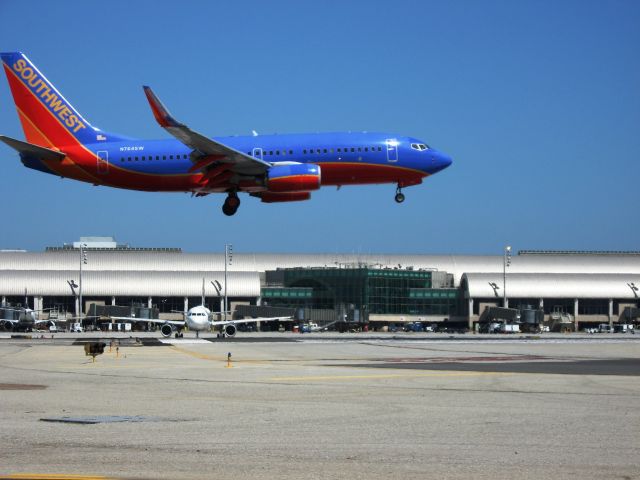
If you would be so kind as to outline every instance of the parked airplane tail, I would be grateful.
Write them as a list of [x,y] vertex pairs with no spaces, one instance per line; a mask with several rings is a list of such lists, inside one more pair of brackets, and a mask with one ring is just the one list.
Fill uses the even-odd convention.
[[30,143],[50,148],[61,148],[83,144],[101,143],[107,141],[117,141],[126,137],[103,132],[91,125],[59,92],[22,52],[6,52],[0,54],[19,117],[25,134],[26,140]]

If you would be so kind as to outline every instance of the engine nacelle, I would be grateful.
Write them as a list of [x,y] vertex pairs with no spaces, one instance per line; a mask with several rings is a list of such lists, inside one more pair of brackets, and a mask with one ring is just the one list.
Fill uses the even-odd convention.
[[319,189],[321,185],[321,171],[320,166],[313,164],[290,164],[286,165],[274,165],[268,170],[266,180],[266,185],[269,192],[307,192]]
[[233,337],[236,335],[237,331],[237,327],[233,324],[228,324],[223,327],[223,332],[224,336],[229,337]]
[[163,324],[161,328],[160,327],[161,334],[165,337],[169,337],[171,336],[173,331],[173,327],[169,324]]
[[302,201],[309,200],[312,195],[308,192],[293,192],[285,193],[262,192],[258,195],[263,203],[291,202],[296,201]]
[[3,330],[8,331],[12,331],[13,329],[13,323],[9,321],[3,321],[2,324]]

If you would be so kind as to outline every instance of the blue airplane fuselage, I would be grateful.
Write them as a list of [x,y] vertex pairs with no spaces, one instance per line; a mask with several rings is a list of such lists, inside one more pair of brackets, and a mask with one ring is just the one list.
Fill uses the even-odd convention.
[[223,210],[226,215],[234,215],[240,202],[237,193],[244,192],[259,198],[265,203],[308,200],[312,191],[324,186],[358,185],[390,183],[397,185],[396,202],[403,202],[402,188],[420,184],[424,178],[442,170],[452,163],[451,158],[416,138],[388,133],[350,132],[237,136],[207,138],[175,120],[149,87],[143,87],[156,122],[176,138],[168,140],[146,140],[130,138],[93,127],[55,88],[25,55],[19,52],[7,52],[0,55],[27,142],[0,135],[0,140],[18,151],[25,166],[47,173],[98,185],[146,191],[190,192],[199,196],[223,192],[228,194]]

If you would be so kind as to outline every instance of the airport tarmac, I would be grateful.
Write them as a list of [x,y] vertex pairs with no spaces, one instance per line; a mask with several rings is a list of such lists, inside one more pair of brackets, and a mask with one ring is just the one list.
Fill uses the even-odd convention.
[[640,478],[640,335],[548,335],[533,337],[364,334],[242,334],[228,342],[211,338],[162,341],[150,334],[118,335],[121,345],[92,360],[84,354],[83,343],[97,334],[63,334],[27,339],[0,335],[0,376],[2,437],[0,475],[18,478],[57,474],[149,479],[254,478],[381,478],[510,479]]

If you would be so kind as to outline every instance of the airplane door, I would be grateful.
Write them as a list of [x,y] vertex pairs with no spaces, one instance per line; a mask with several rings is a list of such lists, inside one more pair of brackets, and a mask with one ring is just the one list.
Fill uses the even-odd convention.
[[387,154],[387,158],[388,162],[397,162],[398,160],[398,151],[397,147],[399,142],[395,139],[387,139],[386,141],[385,139]]
[[263,160],[263,152],[262,148],[253,148],[252,155],[252,156],[261,160]]
[[96,153],[97,167],[97,174],[108,174],[109,170],[108,151],[99,151]]

